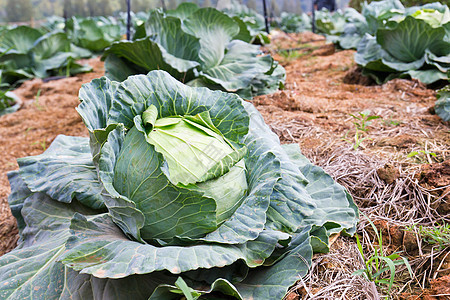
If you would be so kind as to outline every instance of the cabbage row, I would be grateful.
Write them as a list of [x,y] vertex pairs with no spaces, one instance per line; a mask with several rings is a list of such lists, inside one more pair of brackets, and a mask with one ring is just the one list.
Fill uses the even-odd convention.
[[0,64],[2,71],[0,75],[2,84],[6,84],[13,85],[24,80],[37,77],[42,78],[53,76],[75,74],[81,72],[89,71],[91,68],[75,63],[78,58],[89,56],[90,52],[75,46],[63,32],[52,32],[44,34],[40,30],[25,26],[22,26],[2,32],[0,39]]
[[245,42],[253,39],[247,28],[226,14],[213,8],[199,8],[193,3],[184,3],[175,10],[164,12],[160,10],[152,11],[147,21],[137,29],[133,41],[122,41],[114,43],[104,53],[106,77],[118,81],[124,81],[129,75],[145,74],[152,70],[164,70],[180,81],[189,85],[237,93],[243,97],[249,99],[256,95],[267,94],[275,91],[283,85],[286,71],[269,55],[263,55],[258,46]]
[[5,29],[0,32],[0,65],[1,69],[0,78],[3,90],[14,87],[25,80],[33,78],[43,78],[55,76],[68,76],[82,72],[90,71],[91,67],[79,65],[76,61],[80,59],[89,57],[99,52],[121,38],[120,25],[113,24],[111,20],[106,18],[70,18],[66,25],[63,19],[55,17],[49,19],[43,26],[37,29],[26,26]]
[[328,251],[328,236],[343,231],[353,235],[358,217],[357,209],[348,193],[321,169],[311,164],[301,153],[297,144],[282,145],[253,106],[236,95],[182,84],[164,71],[152,71],[147,75],[131,76],[121,83],[102,77],[84,85],[80,91],[81,103],[77,109],[90,133],[89,138],[59,135],[44,154],[18,159],[20,170],[8,173],[12,191],[8,202],[18,222],[20,238],[16,249],[0,258],[0,299],[179,299],[182,295],[191,300],[213,295],[218,299],[281,299],[295,280],[307,274],[313,253]]
[[[338,11],[331,14],[325,10],[316,12],[316,22],[317,32],[325,35],[328,41],[332,42],[344,49],[358,49],[354,60],[363,69],[363,74],[372,78],[379,84],[394,78],[410,78],[417,79],[426,84],[430,84],[440,80],[449,80],[450,76],[450,13],[447,5],[435,3],[405,8],[399,0],[384,0],[364,4],[361,13],[352,8],[347,8],[344,13]],[[290,32],[296,32],[310,30],[310,18],[306,15],[299,16],[288,14],[283,14],[281,20],[281,29]]]

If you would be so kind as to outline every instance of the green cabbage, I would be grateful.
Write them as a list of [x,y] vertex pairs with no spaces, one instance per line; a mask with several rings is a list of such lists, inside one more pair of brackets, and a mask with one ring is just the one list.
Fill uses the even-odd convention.
[[148,19],[137,31],[132,41],[122,41],[113,43],[105,52],[102,58],[105,62],[105,72],[107,77],[113,80],[122,81],[131,75],[140,74],[145,74],[152,70],[164,70],[180,81],[191,86],[206,87],[216,90],[234,92],[245,98],[250,99],[254,96],[271,93],[282,87],[285,79],[285,70],[269,55],[263,55],[258,45],[253,45],[243,41],[243,24],[224,13],[212,8],[198,8],[195,4],[184,3],[175,10],[164,12],[160,10],[155,10],[151,12]]
[[153,71],[146,75],[132,76],[121,83],[104,78],[95,79],[80,90],[81,105],[77,108],[89,132],[90,138],[59,136],[43,154],[19,159],[20,170],[8,174],[12,190],[9,200],[11,211],[18,221],[21,238],[16,249],[0,258],[0,299],[127,299],[178,299],[182,293],[202,298],[212,293],[219,299],[282,299],[290,286],[308,272],[314,252],[328,251],[328,236],[343,231],[351,234],[355,233],[358,211],[349,194],[321,169],[311,164],[300,152],[298,145],[282,145],[253,105],[232,94],[184,85],[163,71]]

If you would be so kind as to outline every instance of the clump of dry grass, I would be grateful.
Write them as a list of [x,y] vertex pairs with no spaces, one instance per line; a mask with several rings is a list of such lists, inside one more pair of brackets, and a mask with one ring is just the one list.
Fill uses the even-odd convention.
[[[419,224],[427,226],[444,222],[450,222],[450,214],[443,215],[434,209],[432,203],[440,200],[442,196],[437,195],[436,191],[448,187],[441,187],[433,189],[428,189],[419,184],[417,176],[420,172],[420,165],[408,163],[404,161],[394,161],[392,157],[379,157],[377,153],[369,155],[364,152],[349,150],[348,146],[340,146],[329,152],[324,149],[319,153],[309,153],[310,159],[312,155],[314,163],[320,166],[338,182],[344,186],[354,198],[362,212],[374,220],[386,220],[398,225],[408,225]],[[394,182],[388,184],[378,176],[377,170],[389,163],[397,167],[398,175]]]
[[369,282],[361,276],[354,276],[352,273],[364,267],[362,259],[355,243],[348,238],[340,237],[333,245],[330,252],[326,254],[316,255],[313,259],[310,273],[304,278],[297,282],[295,286],[291,288],[289,293],[301,293],[301,299],[356,299],[360,300],[373,299],[379,299],[379,295],[373,282]]
[[[402,231],[415,225],[431,226],[437,223],[450,222],[450,215],[443,215],[433,208],[432,203],[441,199],[444,195],[438,196],[437,189],[428,189],[419,184],[418,177],[420,170],[420,165],[394,159],[394,155],[381,157],[378,153],[371,153],[367,151],[353,151],[348,145],[336,143],[330,147],[316,148],[305,154],[316,164],[320,166],[338,182],[346,187],[355,200],[362,213],[374,222],[378,220],[398,227]],[[329,254],[320,256],[314,260],[311,272],[303,281],[297,284],[297,288],[306,292],[303,299],[378,299],[373,284],[368,282],[361,276],[350,276],[355,270],[363,268],[362,262],[354,241],[346,238],[344,243],[340,242],[337,250],[334,246]],[[417,232],[413,232],[417,245],[417,251],[411,255],[405,251],[404,245],[388,248],[386,255],[390,254],[394,251],[400,250],[400,255],[407,257],[413,270],[414,278],[410,278],[405,266],[399,266],[396,270],[395,285],[389,294],[398,295],[402,292],[417,292],[428,287],[429,280],[437,277],[442,270],[443,263],[448,257],[448,249],[439,249],[430,246],[423,242]],[[358,232],[364,246],[364,253],[368,258],[374,253],[375,239],[368,222],[362,218],[358,227]],[[388,162],[396,166],[398,174],[393,182],[387,183],[378,175],[377,170],[385,166]],[[387,290],[379,287],[379,293],[383,294]]]

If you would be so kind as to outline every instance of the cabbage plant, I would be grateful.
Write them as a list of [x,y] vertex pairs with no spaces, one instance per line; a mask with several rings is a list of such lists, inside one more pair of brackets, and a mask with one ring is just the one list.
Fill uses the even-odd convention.
[[422,7],[413,13],[411,9],[407,10],[403,16],[397,16],[389,19],[382,27],[378,27],[374,35],[366,34],[359,43],[355,59],[356,63],[362,67],[363,73],[375,79],[379,84],[397,77],[409,77],[417,79],[426,84],[430,84],[439,80],[449,80],[450,64],[450,14],[448,6],[439,4],[430,4]]
[[270,39],[268,35],[265,31],[265,21],[263,16],[254,10],[239,2],[235,0],[219,2],[217,8],[233,18],[233,20],[238,23],[240,28],[240,32],[236,39],[239,39],[249,43],[260,44],[265,44],[270,43]]
[[241,29],[238,23],[227,15],[213,8],[199,8],[193,4],[186,3],[173,10],[166,13],[160,10],[152,11],[147,21],[137,30],[133,41],[124,41],[113,43],[104,53],[106,76],[113,80],[122,81],[131,75],[140,74],[145,74],[152,70],[164,70],[180,81],[192,86],[202,86],[212,89],[238,93],[243,97],[250,99],[256,95],[272,93],[284,85],[285,71],[270,55],[263,55],[258,45],[252,45],[237,38],[241,35]]
[[20,170],[8,173],[12,191],[9,200],[10,207],[19,224],[20,240],[16,249],[0,258],[0,299],[94,299],[179,299],[182,294],[193,300],[215,293],[216,299],[281,299],[293,283],[308,272],[313,253],[328,251],[328,236],[339,232],[354,233],[358,212],[349,194],[320,168],[313,165],[301,154],[297,144],[281,145],[252,104],[245,102],[237,95],[184,85],[163,71],[153,71],[146,75],[131,76],[121,83],[102,77],[84,85],[80,91],[81,103],[77,109],[89,132],[90,138],[59,136],[43,154],[19,159]]
[[90,67],[78,64],[76,60],[90,55],[89,51],[77,47],[70,42],[65,33],[61,32],[51,32],[43,35],[39,30],[26,26],[20,26],[4,32],[0,37],[0,65],[2,69],[2,83],[14,84],[23,80],[36,77],[41,78],[58,75],[67,75],[76,74],[82,72],[91,71]]
[[121,27],[112,20],[104,17],[90,18],[79,18],[73,17],[66,22],[68,36],[75,45],[93,52],[99,52],[110,46],[112,43],[121,39]]
[[282,31],[289,33],[295,33],[307,31],[311,31],[312,27],[311,18],[305,13],[300,14],[302,15],[291,13],[285,12],[281,12],[278,25]]

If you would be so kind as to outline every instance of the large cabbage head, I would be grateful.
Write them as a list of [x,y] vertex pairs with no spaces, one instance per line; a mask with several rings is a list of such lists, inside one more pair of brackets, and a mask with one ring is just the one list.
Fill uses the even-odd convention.
[[194,115],[158,117],[158,109],[152,104],[141,114],[134,117],[135,126],[130,129],[125,137],[114,167],[113,186],[117,192],[131,200],[145,217],[144,225],[141,229],[141,236],[145,239],[159,238],[169,239],[175,236],[192,238],[201,236],[215,229],[224,221],[232,215],[247,192],[247,184],[244,159],[247,147],[234,145],[215,127],[207,110]]
[[17,218],[22,239],[17,249],[0,258],[0,298],[7,299],[38,299],[65,299],[74,296],[78,299],[180,299],[180,294],[195,299],[211,292],[220,292],[215,299],[282,299],[291,284],[308,272],[313,253],[328,251],[328,237],[344,230],[351,234],[356,231],[357,209],[347,192],[321,169],[313,165],[300,153],[298,145],[281,145],[252,104],[245,102],[237,95],[184,85],[163,71],[153,71],[146,75],[132,76],[120,83],[102,77],[84,85],[80,92],[81,103],[78,110],[89,131],[90,138],[59,136],[43,154],[19,159],[20,170],[9,174],[12,190],[9,201],[13,214]]

